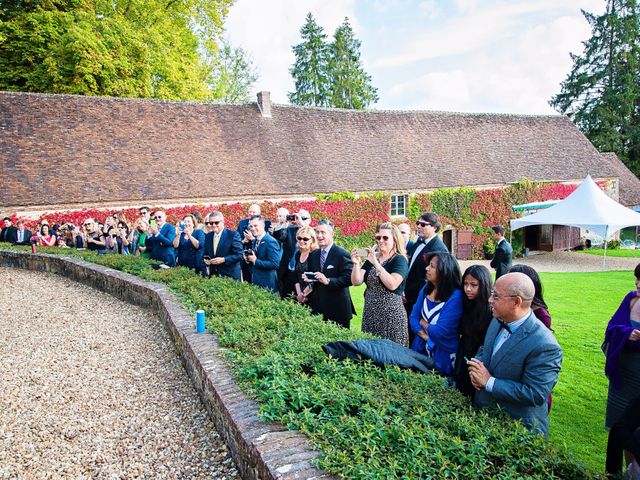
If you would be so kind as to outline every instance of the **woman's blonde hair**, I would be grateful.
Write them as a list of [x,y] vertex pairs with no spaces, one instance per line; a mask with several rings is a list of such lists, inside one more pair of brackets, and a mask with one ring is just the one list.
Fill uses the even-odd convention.
[[302,235],[307,236],[311,238],[310,247],[310,251],[313,251],[319,248],[315,231],[314,229],[308,226],[303,226],[297,230],[296,237]]
[[394,242],[394,246],[392,250],[392,254],[398,254],[406,256],[406,250],[403,239],[399,230],[397,226],[390,222],[385,222],[378,225],[376,229],[376,233],[378,233],[382,230],[391,230],[392,237]]

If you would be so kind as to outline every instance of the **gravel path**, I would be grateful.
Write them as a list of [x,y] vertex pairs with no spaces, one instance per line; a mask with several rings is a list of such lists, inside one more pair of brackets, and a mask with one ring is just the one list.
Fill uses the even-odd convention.
[[[526,264],[534,268],[539,272],[578,272],[603,271],[603,257],[592,255],[566,251],[537,253],[532,254],[527,257],[518,258],[514,258],[513,263]],[[606,270],[633,270],[640,262],[640,258],[632,258],[606,257]],[[482,264],[493,271],[489,265],[490,261],[480,260],[461,260],[459,262],[462,272],[469,266],[475,264]]]
[[0,268],[0,479],[90,478],[99,479],[159,478],[166,479],[239,479],[236,468],[175,354],[167,334],[157,318],[145,310],[122,302],[113,297],[52,274]]

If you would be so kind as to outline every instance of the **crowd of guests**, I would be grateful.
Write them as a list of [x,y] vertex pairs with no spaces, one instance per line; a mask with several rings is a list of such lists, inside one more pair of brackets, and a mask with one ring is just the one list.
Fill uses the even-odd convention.
[[[504,227],[493,227],[497,248],[492,266],[497,270],[495,283],[488,268],[473,264],[462,273],[457,261],[437,235],[442,225],[437,214],[425,211],[415,223],[415,240],[408,224],[381,223],[377,228],[371,245],[347,251],[334,243],[334,226],[329,220],[319,220],[313,228],[310,214],[305,209],[292,214],[283,207],[277,210],[274,222],[262,218],[259,205],[250,206],[247,217],[233,229],[226,225],[223,213],[214,210],[203,219],[196,212],[185,216],[174,225],[167,222],[165,211],[142,207],[132,225],[122,214],[111,215],[102,223],[89,217],[80,225],[39,223],[33,233],[20,220],[14,227],[9,218],[3,219],[0,242],[81,248],[107,253],[142,256],[159,261],[166,267],[181,265],[208,277],[219,276],[249,282],[307,306],[325,319],[348,329],[355,311],[348,287],[365,284],[362,330],[397,343],[431,358],[436,371],[480,408],[498,406],[532,430],[547,436],[552,390],[557,381],[563,353],[551,330],[552,320],[543,296],[541,278],[531,266],[512,264],[512,248],[504,238]],[[610,433],[606,470],[612,474],[620,473],[624,449],[628,466],[640,470],[634,455],[640,455],[640,314],[640,264],[635,268],[636,288],[627,295],[607,327],[603,349],[606,355],[606,373],[610,381],[606,419]]]

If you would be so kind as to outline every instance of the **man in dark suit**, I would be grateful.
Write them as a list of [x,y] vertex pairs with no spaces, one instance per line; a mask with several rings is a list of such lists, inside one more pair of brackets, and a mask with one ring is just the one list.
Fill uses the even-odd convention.
[[166,222],[166,213],[160,209],[154,213],[152,219],[156,221],[156,225],[149,228],[151,233],[146,240],[146,245],[151,254],[151,258],[160,261],[169,266],[176,266],[175,250],[173,246],[173,241],[176,236],[176,231],[174,226]]
[[18,220],[16,230],[16,238],[14,243],[18,245],[30,245],[30,239],[32,236],[32,232],[24,227],[24,222]]
[[347,329],[350,327],[350,318],[356,313],[350,295],[349,288],[351,284],[351,273],[353,266],[349,253],[344,249],[334,244],[334,228],[329,220],[321,220],[315,228],[319,248],[310,254],[308,262],[309,271],[314,273],[315,279],[312,285],[312,291],[309,297],[309,304],[314,314],[321,314],[325,321],[330,320]]
[[[403,298],[408,319],[410,317],[413,308],[419,294],[425,285],[426,281],[426,254],[433,252],[448,252],[447,247],[437,235],[442,225],[438,215],[433,212],[424,212],[416,222],[417,241],[407,250],[407,255],[409,262],[409,272],[407,276]],[[410,345],[415,336],[409,327],[410,337]]]
[[224,217],[221,212],[215,211],[205,217],[205,225],[209,227],[210,231],[205,237],[204,256],[204,263],[208,266],[209,276],[223,276],[241,280],[241,270],[240,263],[242,260],[243,250],[241,240],[239,234],[235,231],[225,228],[224,221]]
[[[287,223],[284,227],[274,231],[273,236],[281,243],[283,252],[281,261],[278,270],[278,277],[280,294],[283,299],[295,291],[295,285],[297,278],[293,269],[295,265],[295,261],[294,256],[297,251],[297,240],[296,238],[298,229],[304,226],[309,226],[311,221],[311,217],[308,211],[302,209],[292,216],[295,218],[294,223]],[[278,213],[282,210],[289,212],[284,209],[278,209]]]
[[[249,229],[249,221],[252,216],[261,216],[261,207],[257,204],[251,204],[248,210],[248,217],[239,221],[236,231],[237,231],[240,236],[244,249],[249,249],[255,240]],[[251,283],[251,270],[250,265],[245,262],[241,262],[242,280]],[[269,230],[271,222],[269,221],[265,221],[265,230]]]
[[495,255],[491,261],[490,266],[496,270],[496,280],[508,272],[512,264],[512,246],[508,243],[504,237],[505,232],[505,228],[500,225],[491,227],[494,233],[494,239],[496,243]]
[[471,383],[476,388],[475,405],[480,408],[499,406],[512,417],[519,420],[527,428],[543,435],[548,436],[548,398],[557,381],[562,362],[562,350],[552,333],[535,316],[530,308],[535,292],[533,282],[523,273],[508,273],[497,280],[489,300],[494,317],[485,336],[484,343],[475,357],[468,362]]
[[17,231],[16,227],[12,225],[12,220],[8,217],[3,218],[3,227],[0,233],[0,242],[15,243],[16,237],[16,231]]
[[254,240],[251,245],[251,249],[250,253],[245,254],[245,262],[251,267],[251,283],[268,289],[274,292],[278,292],[277,271],[282,253],[280,245],[274,238],[265,231],[265,222],[263,218],[257,215],[250,218],[249,223],[250,232]]

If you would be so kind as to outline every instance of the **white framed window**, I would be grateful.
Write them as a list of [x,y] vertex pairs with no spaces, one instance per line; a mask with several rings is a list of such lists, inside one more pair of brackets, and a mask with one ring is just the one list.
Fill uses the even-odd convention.
[[408,195],[402,194],[395,194],[391,196],[391,217],[407,217]]

